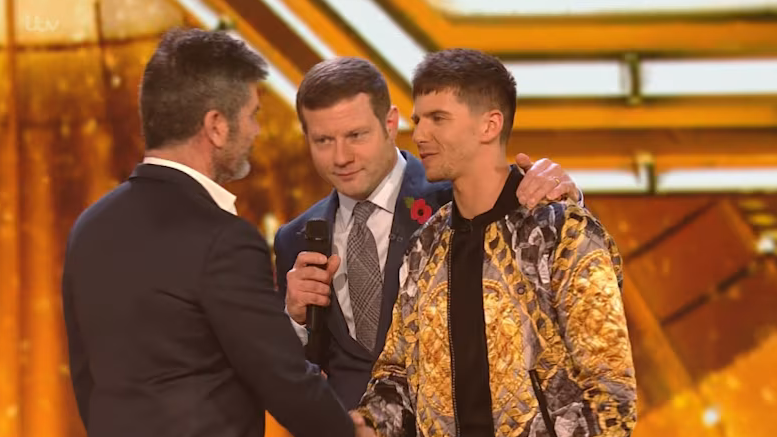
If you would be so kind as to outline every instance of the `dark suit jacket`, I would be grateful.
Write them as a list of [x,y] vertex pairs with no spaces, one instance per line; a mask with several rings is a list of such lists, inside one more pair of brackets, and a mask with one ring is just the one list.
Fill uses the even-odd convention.
[[[422,224],[412,219],[410,210],[406,204],[405,198],[422,199],[435,211],[453,198],[449,183],[428,183],[422,163],[410,153],[401,151],[407,162],[395,209],[386,264],[384,270],[383,298],[375,353],[368,351],[349,335],[346,322],[333,291],[328,319],[329,351],[326,362],[322,366],[328,375],[328,380],[348,410],[356,407],[369,381],[373,365],[384,345],[386,334],[391,324],[392,310],[398,293],[399,283],[398,273],[411,236]],[[279,289],[284,296],[286,291],[286,273],[292,268],[298,254],[305,250],[304,228],[307,221],[313,218],[325,218],[330,224],[330,232],[334,229],[335,216],[339,203],[337,193],[333,191],[328,197],[320,201],[304,213],[278,230],[274,245]]]
[[269,250],[265,241],[249,223],[219,208],[201,184],[179,170],[153,165],[139,165],[130,179],[81,214],[70,234],[63,277],[63,298],[73,384],[81,416],[90,437],[261,437],[264,433],[264,409],[268,411],[296,436],[354,435],[353,423],[323,378],[311,370],[287,317],[281,297],[274,291]]

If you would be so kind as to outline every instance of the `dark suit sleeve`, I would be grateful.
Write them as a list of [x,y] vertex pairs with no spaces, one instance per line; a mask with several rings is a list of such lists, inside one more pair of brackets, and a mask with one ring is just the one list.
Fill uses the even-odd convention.
[[286,251],[284,240],[285,226],[281,226],[276,233],[273,246],[275,253],[275,257],[276,275],[278,287],[278,291],[282,299],[285,299],[287,287],[287,282],[286,275],[293,264],[288,258]]
[[303,350],[283,309],[283,301],[274,290],[269,249],[265,241],[252,226],[241,220],[227,227],[215,241],[204,269],[201,293],[201,301],[207,316],[229,360],[240,377],[277,420],[295,436],[354,436],[353,422],[323,378],[305,361]]
[[94,382],[90,369],[86,352],[76,318],[73,291],[67,260],[66,260],[62,278],[62,287],[63,309],[68,341],[69,360],[71,380],[80,416],[85,427],[88,431],[89,415],[89,408]]

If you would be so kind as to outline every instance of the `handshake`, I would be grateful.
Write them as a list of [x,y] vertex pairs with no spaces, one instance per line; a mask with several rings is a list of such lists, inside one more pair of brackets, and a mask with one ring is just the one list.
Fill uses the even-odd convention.
[[376,433],[372,428],[367,425],[362,415],[355,411],[352,411],[350,414],[355,426],[355,437],[376,437]]
[[[286,300],[287,312],[294,321],[301,325],[306,323],[306,309],[308,305],[329,306],[330,302],[330,286],[332,279],[340,264],[340,259],[336,254],[328,257],[320,253],[310,252],[302,252],[298,256],[293,267],[287,274],[287,289]],[[354,423],[356,437],[376,437],[376,433],[366,422],[363,416],[355,411],[351,411],[350,415]],[[326,265],[326,269],[319,268],[320,265]],[[327,379],[326,375],[322,370],[322,376]]]

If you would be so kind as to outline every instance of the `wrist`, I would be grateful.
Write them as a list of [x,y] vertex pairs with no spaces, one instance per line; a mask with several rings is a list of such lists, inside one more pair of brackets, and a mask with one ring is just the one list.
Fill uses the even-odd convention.
[[303,311],[300,313],[291,311],[287,303],[284,311],[289,317],[293,322],[301,326],[305,326],[306,322],[306,311],[303,307]]

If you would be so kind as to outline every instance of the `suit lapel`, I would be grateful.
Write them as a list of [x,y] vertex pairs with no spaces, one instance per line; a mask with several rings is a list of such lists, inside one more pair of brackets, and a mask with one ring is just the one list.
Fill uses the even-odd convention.
[[[349,349],[353,348],[352,342],[345,319],[337,297],[333,283],[330,288],[332,297],[330,301],[330,312],[328,320],[330,331],[340,344]],[[331,224],[329,229],[331,246],[334,247],[334,232],[336,220],[336,213],[339,206],[339,199],[336,191],[333,190],[329,197],[327,202],[323,205],[323,217],[327,222]]]
[[[330,331],[340,345],[351,354],[362,357],[365,360],[372,360],[373,358],[370,352],[350,336],[347,324],[335,290],[334,285],[332,285],[331,290],[332,296],[328,320]],[[333,191],[328,200],[324,206],[324,218],[331,224],[330,229],[330,240],[334,246],[334,238],[333,234],[336,221],[336,215],[339,205],[339,199],[336,191]]]
[[[332,299],[330,322],[330,328],[342,346],[352,354],[374,361],[381,352],[384,346],[387,332],[392,321],[392,312],[399,290],[399,270],[409,242],[413,234],[422,224],[423,220],[414,219],[407,200],[417,201],[422,200],[421,204],[428,204],[433,213],[450,200],[450,191],[447,184],[434,185],[427,182],[424,168],[421,162],[410,153],[401,151],[407,163],[403,176],[400,192],[396,201],[387,257],[384,272],[381,309],[375,352],[370,352],[350,336],[344,316],[336,298]],[[326,219],[335,224],[335,216],[339,203],[337,194],[333,193],[326,207],[327,212]]]

